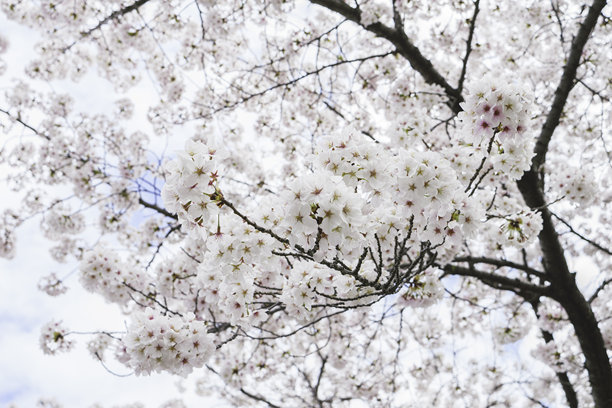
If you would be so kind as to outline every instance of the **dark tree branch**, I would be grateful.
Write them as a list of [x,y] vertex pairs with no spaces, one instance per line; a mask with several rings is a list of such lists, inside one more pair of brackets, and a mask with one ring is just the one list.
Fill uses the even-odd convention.
[[569,55],[559,84],[556,90],[553,102],[551,108],[536,144],[535,151],[536,155],[532,161],[531,171],[538,171],[541,165],[544,164],[549,143],[556,128],[560,121],[561,116],[571,90],[575,84],[576,78],[576,74],[585,45],[598,20],[599,15],[606,4],[606,0],[595,0],[590,8],[588,13],[572,43]]
[[245,390],[244,388],[240,388],[240,390],[243,394],[252,399],[267,404],[268,407],[273,408],[281,408],[281,407],[272,403],[263,397],[258,395],[256,395],[250,392]]
[[525,265],[520,264],[502,259],[489,258],[485,257],[456,257],[452,262],[467,262],[471,264],[484,264],[493,265],[499,267],[507,267],[520,270],[532,275],[534,275],[540,278],[544,278],[546,277],[545,273],[529,267]]
[[[469,181],[468,185],[465,190],[465,194],[469,191],[471,187],[473,182],[475,181],[483,167],[486,160],[490,154],[495,138],[496,134],[497,136],[498,131],[496,130],[491,137],[487,148],[486,154],[484,154],[478,167],[473,175]],[[472,192],[473,193],[469,195],[471,196],[474,193]]]
[[449,264],[442,267],[446,275],[453,275],[473,277],[478,279],[487,285],[500,290],[505,290],[513,292],[523,297],[532,298],[542,296],[550,296],[551,290],[549,286],[540,286],[517,279],[510,278],[496,274],[480,271],[474,268],[467,268]]
[[610,279],[608,279],[602,282],[599,286],[589,298],[588,300],[589,304],[593,302],[597,297],[602,290],[609,284],[612,283],[612,278]]
[[[369,60],[379,58],[384,58],[390,55],[396,54],[396,51],[389,51],[389,52],[351,59],[338,61],[330,64],[325,65],[311,71],[307,71],[300,75],[284,82],[275,84],[261,91],[253,93],[247,93],[243,88],[236,87],[238,90],[246,94],[240,100],[226,104],[213,110],[207,114],[200,117],[205,118],[222,111],[234,108],[251,100],[252,99],[262,96],[276,89],[291,86],[310,76],[317,75],[323,71],[328,69],[347,64],[356,63],[362,63]],[[333,111],[343,117],[338,111]],[[331,106],[326,104],[329,109]]]
[[165,239],[169,237],[173,232],[180,229],[182,225],[178,224],[174,224],[176,225],[171,226],[168,231],[162,239],[160,239],[160,240],[156,246],[154,253],[151,258],[147,264],[145,268],[145,271],[149,271],[148,270],[153,263],[160,251],[162,246],[163,246]]
[[543,219],[543,226],[538,238],[548,278],[551,283],[552,297],[564,307],[572,324],[584,355],[595,404],[597,408],[612,407],[612,372],[602,335],[593,311],[584,296],[577,287],[574,276],[569,270],[559,238],[554,226],[551,213],[547,207],[539,175],[540,168],[544,164],[549,143],[558,124],[571,89],[575,83],[576,73],[584,47],[596,24],[601,11],[606,4],[606,0],[594,0],[572,43],[569,56],[544,125],[536,144],[535,155],[530,168],[517,183],[519,189],[527,205],[533,209],[538,209]]
[[4,113],[9,119],[14,121],[20,124],[31,131],[38,136],[42,137],[47,140],[51,140],[50,136],[46,134],[40,132],[35,128],[22,120],[19,116],[14,116],[7,110],[5,110],[0,108],[0,113]]
[[266,336],[253,336],[243,331],[244,336],[250,339],[257,340],[272,340],[276,339],[289,337],[311,326],[312,326],[325,319],[328,319],[336,315],[346,312],[349,309],[342,309],[331,313],[322,315],[311,321],[291,331],[286,333],[280,334],[275,333],[269,330],[264,330],[272,335]]
[[[425,58],[418,48],[410,41],[403,30],[399,30],[385,25],[379,22],[363,27],[368,31],[391,42],[396,48],[397,52],[404,57],[417,72],[419,72],[427,83],[442,87],[450,99],[448,104],[455,113],[462,111],[458,104],[464,100],[460,92],[449,84],[446,80],[435,68],[429,59]],[[339,0],[310,0],[311,3],[319,5],[339,14],[348,20],[361,25],[360,11]]]
[[139,204],[140,204],[145,207],[153,210],[167,217],[171,218],[175,220],[179,220],[176,214],[173,214],[169,212],[165,209],[158,206],[158,205],[147,202],[141,198],[139,198]]
[[612,407],[612,372],[608,359],[603,337],[592,309],[576,285],[574,274],[570,273],[559,238],[552,221],[552,216],[546,205],[544,197],[539,185],[537,173],[529,170],[517,184],[526,203],[532,209],[539,209],[543,222],[543,226],[538,238],[548,279],[551,283],[552,297],[564,307],[573,326],[585,358],[585,364],[588,372],[596,408]]
[[564,29],[559,12],[559,7],[558,0],[557,0],[556,5],[553,0],[551,0],[551,7],[553,11],[559,27],[560,31],[559,35],[560,35],[561,46],[565,43],[564,33]]
[[142,6],[151,0],[138,0],[132,4],[124,7],[113,12],[106,17],[102,20],[95,26],[88,30],[81,33],[81,37],[86,37],[90,35],[94,32],[99,29],[110,21],[115,20],[126,14],[139,9]]
[[[182,314],[173,310],[169,308],[164,304],[157,300],[156,294],[152,293],[145,293],[141,290],[135,288],[135,287],[124,281],[123,280],[122,284],[134,292],[138,293],[145,298],[152,301],[158,305],[166,312],[170,313],[174,315],[183,316]],[[132,300],[137,301],[133,297]],[[138,304],[142,307],[143,305]]]
[[[578,401],[576,392],[566,372],[556,372],[556,375],[562,387],[566,397],[568,403],[568,407],[573,408],[578,408]],[[544,340],[547,344],[554,341],[553,334],[546,330],[541,329],[541,333]],[[531,305],[537,317],[540,317],[538,310],[540,304],[538,300],[534,299],[530,300],[526,299]]]
[[143,5],[151,0],[138,0],[132,4],[124,7],[113,12],[101,20],[99,21],[97,25],[87,30],[80,33],[80,38],[75,40],[71,43],[63,48],[62,51],[64,53],[68,51],[78,43],[80,39],[88,37],[93,33],[98,30],[109,22],[115,20],[119,19],[120,17],[133,11],[137,11]]
[[[568,403],[568,407],[573,408],[578,408],[578,401],[576,392],[566,372],[556,372],[556,375],[562,387],[566,397]],[[542,336],[545,342],[549,343],[554,341],[553,334],[545,330],[541,330]]]
[[554,213],[552,211],[551,214],[554,217],[562,223],[568,228],[570,232],[591,245],[596,248],[609,255],[612,255],[612,251],[600,245],[594,241],[584,236],[578,232],[566,221]]
[[[474,12],[470,20],[470,24],[468,37],[466,41],[466,49],[459,81],[458,82],[457,91],[458,95],[462,93],[467,69],[468,60],[472,50],[472,44],[475,27],[476,20],[479,12],[479,6],[480,0],[476,0],[474,3]],[[455,102],[457,105],[458,103],[456,100]],[[452,110],[455,111],[455,109]]]
[[319,394],[319,390],[322,378],[323,378],[324,371],[327,360],[327,358],[322,356],[319,353],[319,355],[321,359],[321,364],[317,378],[316,384],[314,386],[313,390],[313,394],[315,399],[320,402]]

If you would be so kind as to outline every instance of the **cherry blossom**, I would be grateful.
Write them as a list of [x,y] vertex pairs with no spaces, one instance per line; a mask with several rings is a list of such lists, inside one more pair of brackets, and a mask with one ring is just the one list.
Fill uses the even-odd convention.
[[[102,364],[115,363],[139,376],[165,372],[188,378],[202,395],[214,394],[233,406],[533,406],[608,407],[612,402],[612,322],[609,227],[612,220],[610,170],[610,7],[602,0],[584,5],[565,0],[537,2],[331,0],[251,1],[87,1],[40,3],[0,0],[2,16],[31,29],[38,41],[26,61],[9,60],[20,39],[0,37],[0,174],[8,192],[22,201],[0,209],[0,257],[11,258],[22,243],[16,238],[23,225],[37,224],[42,236],[52,242],[53,272],[43,271],[38,289],[54,297],[76,284],[119,308],[125,318],[115,331],[98,330],[97,322],[69,333],[57,319],[41,328],[40,346],[47,355],[70,350],[77,336],[84,336],[90,356]],[[5,78],[13,64],[24,72],[17,78]],[[95,81],[95,95],[81,95]],[[182,401],[169,401],[162,406],[182,407]]]

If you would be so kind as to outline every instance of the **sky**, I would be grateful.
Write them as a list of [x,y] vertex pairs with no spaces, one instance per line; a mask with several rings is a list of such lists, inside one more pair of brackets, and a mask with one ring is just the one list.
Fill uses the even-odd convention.
[[[0,407],[34,407],[40,398],[53,399],[64,408],[89,407],[96,403],[105,408],[140,402],[146,407],[156,407],[173,398],[180,398],[189,406],[202,406],[219,407],[223,405],[217,401],[197,396],[187,382],[185,392],[178,392],[180,377],[159,374],[148,377],[119,377],[108,372],[106,368],[92,358],[85,347],[90,336],[74,335],[76,346],[71,352],[54,356],[44,355],[39,346],[40,328],[52,319],[61,320],[70,331],[89,332],[93,330],[123,331],[125,327],[125,317],[115,305],[107,304],[101,297],[93,296],[79,286],[76,263],[58,264],[50,256],[48,250],[52,243],[43,237],[39,228],[40,216],[25,222],[18,231],[16,255],[12,260],[0,259]],[[9,49],[0,57],[8,64],[8,70],[0,79],[0,93],[4,92],[14,77],[23,77],[23,67],[32,58],[37,36],[33,31],[9,21],[0,12],[0,34],[9,40]],[[65,81],[52,85],[57,90],[67,90],[76,100],[77,106],[87,106],[94,112],[104,112],[111,108],[116,96],[108,92],[109,83],[92,73],[78,84]],[[39,279],[55,271],[59,277],[66,277],[70,288],[66,294],[53,298],[36,289]],[[0,213],[7,208],[19,209],[19,194],[11,191],[0,181]],[[143,116],[144,112],[138,112],[138,100],[146,100],[153,91],[145,86],[129,95],[136,101],[136,117]],[[110,359],[109,368],[119,374],[128,374],[129,370]],[[0,147],[7,136],[0,134]],[[137,123],[133,125],[146,128],[149,124]],[[0,166],[0,180],[4,169]]]

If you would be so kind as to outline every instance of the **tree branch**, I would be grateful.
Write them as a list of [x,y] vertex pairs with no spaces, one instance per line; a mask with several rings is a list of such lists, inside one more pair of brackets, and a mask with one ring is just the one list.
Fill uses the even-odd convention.
[[[576,392],[566,372],[562,371],[563,372],[556,372],[556,375],[562,387],[566,397],[568,403],[568,407],[573,408],[578,408],[578,401]],[[553,334],[545,330],[541,330],[542,337],[546,343],[554,342]]]
[[[241,88],[237,87],[235,88],[247,95],[238,100],[224,105],[213,110],[207,114],[200,117],[202,118],[209,117],[214,114],[226,110],[231,109],[247,102],[254,98],[262,96],[276,89],[290,86],[295,84],[304,79],[313,75],[317,75],[323,71],[328,69],[347,64],[356,63],[362,63],[369,60],[377,58],[384,58],[390,55],[396,54],[396,50],[383,53],[346,60],[337,61],[317,68],[311,71],[307,71],[300,75],[289,80],[279,83],[277,83],[263,90],[253,93],[249,93]],[[343,118],[345,117],[336,110],[332,109],[330,105],[325,102],[326,106]]]
[[[472,49],[473,33],[474,35],[476,21],[479,11],[479,6],[480,0],[476,0],[474,3],[474,12],[470,20],[470,24],[468,37],[466,41],[466,49],[459,81],[458,80],[457,93],[462,94],[466,74],[467,72],[467,65]],[[457,101],[454,103],[458,105]],[[455,111],[455,109],[452,110]]]
[[612,372],[602,335],[593,311],[584,296],[578,288],[573,274],[570,273],[559,238],[552,221],[552,215],[547,207],[539,175],[540,169],[544,162],[549,143],[558,124],[570,91],[575,83],[577,69],[585,45],[596,24],[601,11],[606,4],[606,0],[594,0],[572,43],[570,53],[559,84],[550,110],[535,147],[535,156],[532,161],[531,168],[516,182],[526,204],[533,209],[538,209],[542,217],[543,227],[538,237],[546,271],[551,283],[552,297],[560,303],[566,311],[573,326],[584,356],[596,408],[612,407]]
[[[461,111],[459,104],[464,100],[459,91],[451,86],[441,74],[437,71],[433,65],[408,38],[403,30],[400,31],[378,22],[363,27],[368,31],[391,42],[396,48],[397,52],[404,57],[417,72],[419,72],[426,82],[430,84],[437,85],[443,88],[449,97],[448,106],[456,113]],[[361,25],[360,11],[339,0],[310,0],[311,3],[319,5],[344,17],[348,20]]]
[[502,259],[489,258],[485,257],[458,257],[453,260],[453,262],[467,262],[471,264],[477,264],[481,263],[501,267],[507,267],[520,270],[544,279],[547,275],[545,273],[529,267],[525,265],[520,264]]
[[14,121],[20,124],[26,128],[30,130],[35,134],[47,140],[51,139],[49,135],[44,134],[40,132],[35,128],[22,120],[19,115],[16,117],[11,114],[8,110],[5,110],[0,108],[0,113],[4,113],[9,119]]
[[97,25],[90,29],[81,33],[81,37],[86,37],[90,35],[94,32],[99,29],[110,21],[115,20],[122,16],[138,9],[145,4],[151,0],[138,0],[132,4],[124,7],[113,12],[103,19]]
[[243,388],[240,388],[240,392],[241,392],[248,397],[254,400],[265,403],[268,407],[273,408],[280,408],[280,406],[274,404],[269,401],[263,397],[252,393],[247,391]]
[[176,214],[173,214],[169,212],[165,209],[160,207],[155,204],[154,204],[147,202],[141,198],[139,198],[139,204],[147,208],[154,210],[159,213],[167,217],[171,218],[175,220],[179,220]]
[[467,268],[449,264],[442,267],[446,274],[473,277],[478,279],[487,285],[497,289],[511,291],[523,297],[529,297],[550,296],[551,291],[549,286],[541,286],[530,283],[524,281],[486,272],[480,271],[473,268]]
[[590,8],[586,17],[573,40],[567,62],[563,70],[562,77],[555,92],[554,99],[551,108],[536,144],[535,151],[536,155],[532,161],[531,170],[538,171],[540,167],[545,161],[549,143],[555,130],[558,125],[570,92],[575,83],[576,74],[585,45],[598,20],[599,15],[606,4],[606,0],[595,0]]
[[[556,375],[563,389],[568,403],[568,407],[573,408],[578,408],[578,401],[576,392],[566,372],[556,372]],[[554,342],[553,334],[546,330],[542,329],[540,330],[545,343]],[[528,300],[532,307],[537,318],[540,316],[538,310],[540,302],[536,299]]]
[[601,408],[612,406],[612,372],[601,332],[593,311],[576,284],[574,275],[570,273],[564,253],[552,220],[552,215],[545,205],[546,201],[541,186],[541,181],[538,173],[545,160],[549,142],[558,124],[570,91],[575,83],[576,73],[584,47],[596,24],[601,11],[606,4],[606,0],[595,0],[581,25],[571,47],[569,56],[555,94],[553,102],[535,147],[536,154],[531,163],[531,169],[523,174],[517,185],[527,205],[533,209],[538,209],[542,217],[542,230],[538,236],[544,262],[553,293],[553,297],[563,306],[572,324],[584,355],[595,406]]
[[569,231],[581,239],[598,249],[608,254],[608,255],[612,255],[612,251],[602,246],[590,239],[577,232],[569,223],[551,211],[551,215],[557,219],[567,227],[569,228]]
[[592,309],[578,288],[574,276],[570,271],[557,233],[553,225],[551,213],[545,205],[545,200],[542,192],[538,185],[538,174],[529,170],[517,184],[526,203],[532,209],[539,209],[543,222],[543,226],[538,238],[548,279],[551,283],[552,297],[560,303],[566,311],[573,326],[585,358],[585,364],[588,372],[596,408],[603,408],[612,406],[612,372],[604,344],[603,337]]
[[612,283],[612,278],[611,278],[602,282],[590,297],[589,296],[588,302],[589,304],[593,302],[597,297],[602,290],[609,284]]

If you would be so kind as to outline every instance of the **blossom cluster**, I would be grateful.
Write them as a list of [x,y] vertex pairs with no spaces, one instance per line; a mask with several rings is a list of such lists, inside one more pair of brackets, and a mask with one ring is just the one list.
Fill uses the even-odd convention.
[[[0,14],[43,33],[35,49],[39,56],[26,67],[27,81],[17,81],[1,94],[0,135],[0,171],[16,192],[38,185],[47,194],[28,193],[16,217],[0,218],[0,257],[14,254],[14,225],[37,214],[46,237],[56,241],[51,251],[54,260],[78,259],[83,285],[136,317],[124,340],[97,334],[87,347],[99,359],[116,343],[118,360],[146,373],[155,371],[186,372],[176,353],[188,354],[194,327],[219,339],[211,367],[230,387],[221,388],[208,376],[210,388],[235,397],[228,405],[266,404],[270,406],[352,405],[357,398],[368,406],[402,405],[406,388],[414,389],[415,406],[483,406],[492,401],[509,406],[522,394],[558,407],[560,386],[538,386],[548,378],[539,368],[510,383],[525,366],[505,371],[509,358],[495,358],[491,368],[488,349],[468,363],[461,342],[474,342],[466,333],[488,339],[486,316],[514,308],[507,291],[493,295],[482,279],[440,278],[440,267],[470,257],[532,266],[510,270],[469,263],[471,272],[493,273],[545,287],[549,284],[529,276],[542,269],[541,249],[533,244],[541,227],[540,213],[528,209],[514,183],[529,166],[534,142],[529,116],[543,122],[564,57],[579,50],[567,41],[552,41],[561,27],[590,20],[575,2],[496,2],[495,7],[464,1],[441,2],[372,0],[329,2],[243,0],[180,2],[119,1],[39,2],[0,0]],[[561,152],[571,134],[573,149],[561,155],[569,163],[593,162],[594,170],[605,166],[607,100],[604,49],[599,27],[581,54],[589,56],[579,68],[580,81],[567,100],[544,169],[548,175],[545,201],[585,202],[593,195],[586,170],[574,171],[550,159]],[[82,76],[95,69],[123,94],[113,106],[107,93],[90,105],[65,94],[38,90],[63,88],[50,80]],[[598,247],[585,245],[601,272],[610,269],[605,256],[607,210],[583,211],[575,221]],[[222,143],[198,135],[166,166],[167,146],[183,136],[182,126],[195,124],[201,133],[223,135]],[[569,324],[559,309],[540,307],[540,326],[555,331],[557,346]],[[581,403],[589,406],[587,377],[578,371],[582,361],[564,366]],[[524,316],[513,316],[496,328],[500,342],[520,339]],[[612,331],[606,308],[592,304],[608,347]],[[99,231],[114,245],[85,253],[92,246],[85,228]],[[41,281],[40,288],[54,296],[66,287],[52,274]],[[396,363],[419,343],[433,352],[412,353],[414,366]],[[151,78],[150,92],[123,92],[144,77]],[[398,52],[387,28],[411,42]],[[583,248],[561,236],[568,257]],[[517,83],[534,87],[536,107]],[[494,69],[496,76],[477,83],[483,71]],[[140,316],[147,305],[165,313]],[[404,310],[440,301],[440,308]],[[96,107],[113,109],[109,117],[92,112]],[[593,215],[602,217],[597,226],[583,221]],[[503,79],[502,70],[512,71],[513,81]],[[610,192],[602,189],[601,201],[607,204]],[[141,129],[129,136],[121,127]],[[339,13],[358,24],[345,24]],[[221,145],[233,153],[228,161]],[[145,115],[151,126],[141,127]],[[0,53],[7,47],[0,37]]]
[[363,235],[366,219],[364,215],[364,207],[367,202],[338,176],[320,172],[316,172],[296,179],[289,184],[287,192],[282,195],[285,212],[280,227],[293,244],[308,248],[315,245],[316,238],[319,233],[319,253],[324,254],[335,252],[336,247],[341,247],[341,252],[346,255],[360,252],[364,244]]
[[557,332],[567,325],[568,319],[567,313],[565,311],[558,303],[551,301],[544,300],[538,308],[538,323],[541,328],[551,333]]
[[54,272],[40,279],[38,285],[38,289],[44,292],[50,296],[57,296],[62,294],[66,292],[68,288],[64,284],[61,279],[60,280]]
[[105,361],[105,352],[109,347],[111,343],[112,338],[109,334],[105,333],[98,333],[94,338],[87,343],[87,349],[92,356],[96,359],[101,361]]
[[562,196],[581,206],[587,206],[597,199],[597,195],[598,187],[592,170],[565,165],[559,167],[550,177],[551,183],[550,188],[552,188],[555,194]]
[[388,7],[386,4],[379,2],[375,0],[369,0],[360,4],[360,24],[366,27],[379,21],[380,20],[387,21],[382,18],[390,15]]
[[561,340],[559,341],[541,342],[532,350],[531,355],[536,359],[544,363],[558,373],[571,372],[573,368],[582,364],[580,357],[570,348],[566,340]]
[[21,222],[17,213],[11,210],[7,210],[0,216],[0,257],[10,259],[15,255],[15,239],[14,230]]
[[85,220],[83,214],[79,213],[73,213],[68,206],[60,205],[56,205],[55,207],[46,213],[41,223],[41,228],[46,237],[50,239],[55,239],[65,234],[77,234],[83,231],[85,227]]
[[428,272],[416,277],[410,285],[399,293],[396,302],[396,306],[401,307],[427,307],[434,303],[442,297],[443,293],[443,288],[437,276],[429,270]]
[[468,123],[472,132],[466,135],[467,141],[476,144],[487,141],[496,134],[499,134],[498,139],[502,141],[512,138],[522,137],[524,132],[528,129],[528,125],[530,110],[530,103],[526,91],[511,83],[501,85],[500,79],[489,75],[473,85],[470,90],[470,94],[462,104],[464,112],[463,118],[469,118]]
[[[374,303],[389,290],[397,294],[395,302],[397,308],[428,306],[443,296],[439,279],[433,268],[416,263],[418,269],[403,277],[390,278],[393,264],[409,264],[429,250],[441,264],[454,256],[465,241],[484,225],[484,202],[465,191],[466,175],[475,161],[470,158],[468,166],[458,166],[463,154],[453,155],[458,149],[440,152],[413,149],[412,140],[418,140],[425,125],[413,126],[410,120],[404,124],[407,139],[399,146],[376,142],[355,127],[319,138],[312,154],[306,158],[310,168],[304,174],[294,175],[277,187],[279,192],[251,204],[220,181],[237,168],[221,144],[211,138],[197,137],[186,142],[185,149],[164,165],[165,184],[161,193],[166,211],[177,214],[182,231],[189,235],[182,242],[182,253],[172,258],[157,260],[151,274],[139,264],[127,261],[102,244],[82,256],[80,280],[85,288],[123,306],[134,305],[133,319],[118,351],[118,358],[140,374],[163,371],[184,375],[203,365],[215,350],[208,331],[231,325],[247,328],[259,328],[274,317],[274,307],[280,307],[296,323],[312,322],[324,307],[357,307]],[[540,217],[534,213],[520,212],[513,216],[503,216],[499,229],[500,238],[521,247],[532,241],[539,230]],[[64,235],[80,232],[84,220],[59,205],[44,221]],[[149,243],[161,238],[167,226],[158,218],[145,221],[141,228]],[[116,207],[129,207],[132,199],[127,184],[117,183]],[[498,152],[518,138],[507,133],[501,136],[501,121],[491,135],[499,145]],[[102,359],[109,339],[98,337],[88,348]],[[163,299],[164,314],[143,307],[155,306],[157,299]],[[460,145],[463,152],[484,150],[482,143],[476,146]],[[119,103],[119,115],[130,115],[130,104]],[[114,227],[115,212],[110,210],[102,216]],[[513,328],[504,341],[516,337],[517,329]],[[182,316],[177,313],[192,309],[195,314]],[[213,324],[203,322],[212,315]]]
[[[347,186],[361,193],[361,212],[353,211],[353,217],[357,220],[363,215],[367,215],[363,231],[374,231],[384,237],[390,231],[402,232],[408,230],[411,224],[414,230],[416,243],[428,241],[433,245],[440,245],[444,242],[448,248],[461,241],[463,233],[472,234],[478,222],[483,216],[481,207],[463,192],[463,187],[449,161],[437,152],[422,152],[400,148],[395,151],[384,148],[368,140],[354,128],[349,127],[340,135],[324,138],[317,149],[316,162],[323,168],[334,175],[340,177]],[[369,236],[364,240],[371,245],[373,237]]]
[[481,151],[487,150],[486,156],[491,154],[491,161],[494,170],[515,179],[520,178],[525,170],[529,169],[534,152],[535,138],[530,135],[530,115],[532,103],[526,90],[512,83],[501,85],[499,78],[495,78],[491,75],[487,75],[480,81],[475,83],[465,101],[461,104],[463,111],[458,116],[464,127],[462,131],[464,142]]
[[162,191],[162,197],[168,210],[179,215],[180,219],[184,221],[186,226],[203,225],[207,224],[210,218],[216,216],[218,205],[215,194],[218,177],[222,173],[221,162],[226,154],[222,146],[212,141],[205,143],[200,141],[188,140],[185,145],[185,151],[179,152],[176,159],[167,163],[166,168],[167,175],[166,182]]
[[144,312],[135,313],[128,328],[128,333],[123,339],[129,359],[128,364],[133,367],[137,375],[165,371],[184,376],[192,372],[193,368],[203,367],[215,348],[211,336],[207,334],[207,328],[204,322],[195,320],[195,316],[191,314],[184,317],[163,315],[147,307]]
[[98,293],[104,297],[107,301],[123,305],[127,304],[130,300],[134,290],[143,290],[146,284],[146,280],[138,267],[130,266],[120,258],[117,254],[110,250],[104,245],[99,245],[85,254],[80,264],[80,280],[84,288],[89,291]]
[[271,253],[273,248],[272,239],[268,236],[258,233],[235,218],[225,217],[222,221],[223,226],[205,239],[205,250],[201,261],[197,268],[196,284],[200,292],[199,298],[204,300],[210,306],[214,306],[215,314],[220,319],[235,324],[257,325],[266,318],[266,314],[257,303],[255,296],[258,283],[267,287],[274,287],[280,279],[279,272],[283,270],[282,266]]
[[[168,177],[162,194],[167,207],[178,212],[179,221],[192,227],[193,234],[205,242],[206,250],[200,253],[197,277],[200,287],[199,297],[215,307],[215,314],[233,324],[258,324],[267,316],[257,304],[266,303],[257,298],[258,287],[269,288],[297,321],[307,320],[315,305],[341,301],[355,306],[373,301],[373,288],[386,282],[390,276],[383,259],[407,256],[406,260],[422,256],[423,245],[436,251],[440,259],[448,258],[457,251],[463,237],[473,234],[484,214],[479,201],[469,197],[448,160],[438,153],[404,150],[394,151],[383,145],[375,144],[351,126],[339,135],[321,138],[312,157],[312,172],[290,179],[281,193],[267,201],[267,205],[247,211],[229,207],[215,178],[220,164],[211,147],[200,141],[188,142],[186,151],[167,165]],[[173,261],[163,263],[159,270],[157,288],[166,295],[189,292],[191,282],[183,278],[193,275]],[[432,280],[423,276],[420,281],[406,287],[405,294],[415,304],[431,302],[440,294]],[[404,240],[406,246],[401,255],[397,254],[398,240]],[[295,257],[289,265],[282,257],[286,252]],[[380,254],[380,260],[372,259],[372,250]]]
[[508,245],[518,247],[524,247],[533,242],[534,242],[542,228],[542,219],[539,213],[535,211],[525,211],[509,216],[503,217],[499,227],[497,236],[498,242],[502,245]]
[[501,344],[508,344],[513,343],[525,337],[529,332],[532,325],[524,324],[525,320],[529,321],[530,316],[524,308],[520,308],[517,310],[513,311],[506,324],[495,327],[493,331],[494,338]]
[[55,245],[51,247],[49,251],[52,258],[56,261],[60,263],[66,263],[68,256],[72,256],[79,261],[82,257],[83,252],[87,246],[86,242],[80,239],[76,239],[69,236],[63,236],[57,241]]
[[61,321],[50,321],[41,328],[41,334],[39,339],[40,347],[45,354],[55,354],[59,352],[65,352],[70,350],[74,345],[72,340],[67,339],[68,331],[62,324]]

